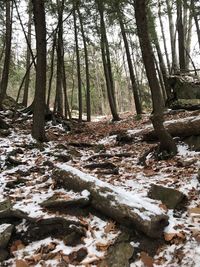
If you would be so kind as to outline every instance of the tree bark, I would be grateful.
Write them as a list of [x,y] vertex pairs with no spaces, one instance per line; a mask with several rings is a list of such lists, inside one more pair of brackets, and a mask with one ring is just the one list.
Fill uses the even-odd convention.
[[200,48],[200,28],[199,21],[197,16],[197,12],[196,12],[194,0],[191,0],[191,6],[194,19],[197,32],[198,41],[199,45],[199,50]]
[[141,114],[142,113],[142,109],[141,104],[139,97],[139,89],[136,81],[136,77],[135,76],[132,62],[131,57],[129,46],[127,38],[125,29],[121,11],[120,11],[118,7],[118,18],[120,26],[123,39],[126,52],[127,59],[129,70],[132,87],[133,94],[135,103],[136,112],[137,114]]
[[167,10],[168,17],[169,23],[170,40],[171,44],[172,61],[172,73],[176,73],[177,72],[178,64],[176,49],[176,40],[175,35],[176,37],[174,26],[172,11],[172,7],[171,0],[166,0]]
[[91,107],[90,90],[90,79],[89,62],[88,51],[87,47],[87,43],[84,29],[82,15],[80,11],[78,4],[77,6],[77,10],[79,17],[80,24],[82,37],[84,46],[85,62],[85,66],[86,84],[86,101],[87,117],[87,121],[90,122],[91,120]]
[[117,112],[117,108],[116,104],[115,95],[114,85],[112,71],[111,65],[110,58],[109,46],[106,33],[106,28],[104,18],[104,8],[103,4],[101,0],[97,0],[97,7],[99,12],[100,18],[100,26],[101,46],[102,58],[103,64],[105,77],[106,81],[108,98],[111,111],[114,122],[120,120],[119,116]]
[[47,66],[46,57],[46,28],[45,11],[44,0],[32,0],[33,8],[34,19],[36,35],[36,45],[37,55],[36,78],[36,84],[34,101],[33,114],[33,118],[32,135],[36,140],[41,141],[46,141],[45,130],[45,106],[46,84],[46,64]]
[[134,4],[136,20],[138,34],[144,63],[149,84],[151,92],[153,105],[153,115],[151,119],[156,133],[159,139],[160,143],[160,152],[166,152],[170,155],[175,155],[177,152],[176,144],[170,135],[166,130],[163,125],[164,120],[163,119],[163,112],[162,99],[160,87],[157,78],[156,71],[154,63],[154,58],[149,36],[148,32],[147,11],[147,0],[135,0],[135,4]]
[[168,224],[168,219],[166,215],[158,208],[157,203],[152,200],[146,198],[144,199],[138,196],[133,195],[109,184],[101,181],[70,166],[62,165],[58,165],[56,169],[53,172],[53,178],[57,184],[62,186],[70,190],[81,192],[84,190],[88,190],[90,192],[91,206],[95,209],[99,211],[103,214],[110,217],[115,220],[119,223],[127,226],[130,228],[136,229],[143,232],[150,237],[159,238],[162,236],[163,231],[164,227]]
[[82,104],[82,89],[81,74],[80,57],[79,48],[78,35],[77,26],[76,9],[76,5],[74,2],[73,6],[73,10],[74,26],[74,34],[75,38],[76,54],[77,70],[78,88],[78,97],[79,115],[79,122],[82,122],[83,109]]
[[178,38],[179,56],[179,60],[180,72],[185,72],[186,68],[185,51],[185,38],[184,33],[183,16],[183,12],[182,10],[183,6],[181,0],[176,0],[177,6],[177,24]]
[[27,44],[26,61],[26,68],[27,72],[25,81],[24,90],[23,98],[22,103],[26,108],[28,104],[28,101],[29,87],[30,81],[30,70],[31,70],[29,66],[30,66],[31,60],[31,54],[29,45],[30,46],[31,46],[31,39],[32,21],[32,13],[31,9],[32,9],[31,5],[31,1],[29,1],[28,12],[29,16],[28,23],[28,32],[27,41],[29,44],[30,45]]
[[5,55],[3,68],[1,81],[0,86],[0,108],[2,108],[4,98],[5,98],[7,90],[8,85],[9,73],[10,66],[11,50],[12,32],[12,9],[11,2],[10,0],[6,0],[6,25],[5,44]]

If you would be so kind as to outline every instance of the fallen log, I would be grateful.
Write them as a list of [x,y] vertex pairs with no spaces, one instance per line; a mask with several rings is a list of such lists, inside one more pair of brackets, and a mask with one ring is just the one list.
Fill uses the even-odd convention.
[[86,190],[90,191],[91,200],[90,205],[95,209],[99,211],[103,214],[115,220],[119,223],[123,225],[127,226],[132,229],[136,229],[142,232],[151,237],[158,238],[162,236],[163,231],[164,227],[168,224],[168,218],[164,210],[161,210],[158,206],[158,202],[155,201],[148,198],[144,198],[140,196],[124,190],[118,187],[113,186],[94,177],[84,173],[70,166],[63,164],[58,164],[53,172],[52,176],[58,186],[62,186],[65,188],[79,192]]
[[[169,133],[174,137],[186,137],[194,135],[200,135],[200,116],[191,116],[193,117],[188,117],[183,119],[167,121],[164,124],[164,125]],[[158,138],[157,137],[153,128],[153,127],[146,130],[145,129],[142,135],[143,135],[143,140],[146,141],[156,140]]]

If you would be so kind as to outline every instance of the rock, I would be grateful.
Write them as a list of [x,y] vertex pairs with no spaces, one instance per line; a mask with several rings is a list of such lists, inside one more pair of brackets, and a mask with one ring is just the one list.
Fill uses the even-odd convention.
[[180,167],[188,167],[196,163],[197,161],[197,159],[195,158],[191,158],[193,159],[185,159],[187,160],[181,159],[177,161],[177,166]]
[[129,260],[133,257],[134,251],[134,247],[130,244],[129,240],[125,240],[128,238],[123,234],[121,234],[118,238],[114,245],[112,245],[109,249],[106,258],[97,266],[102,267],[108,267],[106,266],[113,267],[129,267],[130,265],[130,264]]
[[6,137],[10,135],[11,133],[11,131],[9,130],[4,129],[0,129],[0,137]]
[[127,144],[131,143],[135,141],[135,137],[133,136],[131,136],[126,133],[121,133],[123,134],[118,134],[116,138],[116,141],[122,144]]
[[10,240],[14,227],[13,225],[9,224],[4,224],[0,225],[0,248],[6,248]]
[[10,127],[1,117],[0,120],[0,129],[8,130]]
[[187,197],[181,192],[177,190],[161,186],[160,186],[153,184],[148,194],[148,197],[153,198],[151,199],[161,200],[163,204],[164,204],[170,209],[174,209],[178,207],[181,203],[186,201]]
[[47,166],[52,169],[54,168],[54,163],[48,160],[47,160],[43,162],[43,166]]
[[78,150],[73,147],[69,147],[71,148],[67,148],[69,149],[67,150],[69,154],[73,157],[81,157],[82,155]]
[[5,249],[0,249],[0,262],[1,262],[7,259],[9,255],[8,251],[4,250]]
[[188,145],[190,149],[196,151],[200,151],[200,135],[194,135],[187,137],[182,140]]
[[63,153],[61,154],[57,154],[55,155],[59,161],[63,162],[67,162],[71,160],[72,160],[72,159],[71,155]]
[[18,159],[13,157],[14,156],[8,156],[5,161],[7,166],[18,166],[24,164],[24,162],[22,162],[22,161]]
[[15,188],[20,186],[25,185],[28,180],[27,179],[19,178],[18,179],[12,180],[8,182],[7,181],[6,187],[9,188]]
[[88,205],[90,201],[88,197],[81,197],[74,199],[68,198],[70,199],[65,199],[55,195],[56,196],[51,197],[40,204],[42,207],[49,208],[55,208],[57,209],[69,207],[80,207],[78,208],[84,207]]

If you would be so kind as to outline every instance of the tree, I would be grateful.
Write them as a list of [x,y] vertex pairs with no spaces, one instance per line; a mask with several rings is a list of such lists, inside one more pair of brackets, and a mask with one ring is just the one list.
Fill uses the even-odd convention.
[[143,60],[151,92],[153,105],[152,123],[160,142],[160,152],[167,152],[168,155],[175,155],[177,152],[176,144],[170,135],[164,127],[163,122],[164,122],[163,117],[163,108],[161,98],[162,100],[161,92],[158,80],[156,75],[156,71],[154,63],[154,58],[151,44],[148,29],[147,13],[148,11],[147,0],[135,0],[134,4],[137,29]]
[[91,121],[91,107],[90,90],[90,77],[89,66],[88,51],[86,38],[84,28],[82,15],[80,11],[79,4],[78,2],[77,6],[77,10],[79,17],[81,31],[83,42],[84,47],[85,65],[86,83],[86,102],[87,116],[87,120],[88,122]]
[[76,50],[76,54],[77,70],[78,88],[78,95],[79,113],[79,122],[82,122],[82,115],[83,111],[82,102],[82,88],[81,73],[80,58],[79,47],[78,36],[77,21],[77,17],[76,13],[77,7],[77,1],[74,1],[73,4],[73,10],[74,28],[75,44]]
[[104,2],[103,4],[101,0],[96,0],[97,6],[98,11],[100,16],[100,35],[101,41],[100,41],[102,56],[104,71],[106,81],[107,91],[110,108],[113,118],[114,121],[118,121],[120,119],[118,114],[117,112],[117,108],[116,103],[114,86],[113,77],[111,64],[109,46],[106,31],[106,27],[104,19]]
[[11,2],[10,0],[6,0],[6,25],[5,44],[5,54],[4,63],[1,81],[0,88],[0,108],[2,108],[4,98],[5,98],[7,90],[8,84],[9,72],[10,68],[11,50],[12,31],[12,9]]
[[129,45],[126,34],[126,32],[124,24],[122,10],[121,12],[120,7],[118,4],[117,9],[117,13],[119,22],[122,35],[126,52],[127,59],[129,70],[131,83],[132,85],[132,89],[134,97],[136,112],[137,114],[141,114],[142,113],[142,109],[139,97],[139,89],[137,84],[136,79],[134,72],[131,56]]
[[31,8],[32,10],[31,1],[32,0],[29,0],[28,11],[29,16],[28,23],[28,34],[27,38],[28,44],[27,44],[26,61],[26,68],[27,72],[25,80],[24,91],[22,103],[25,106],[27,106],[28,102],[29,84],[30,82],[30,72],[31,56],[30,47],[28,46],[31,46],[31,42],[32,36],[31,38],[32,24],[32,13]]
[[37,64],[36,67],[36,80],[35,93],[33,107],[33,116],[32,137],[41,142],[46,141],[45,130],[45,106],[46,84],[46,67],[47,63],[46,56],[46,28],[45,11],[44,0],[32,0],[34,18],[36,37]]

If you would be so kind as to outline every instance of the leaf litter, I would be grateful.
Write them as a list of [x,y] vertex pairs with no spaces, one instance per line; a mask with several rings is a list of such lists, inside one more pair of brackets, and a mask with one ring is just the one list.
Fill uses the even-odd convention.
[[[111,134],[119,131],[138,132],[142,129],[149,126],[149,119],[146,115],[142,120],[138,121],[129,115],[117,124],[110,123],[106,120],[85,124],[82,132],[77,134],[72,132],[65,133],[61,125],[57,127],[48,123],[47,131],[50,141],[42,145],[38,143],[29,135],[31,120],[24,121],[23,125],[15,124],[11,130],[11,135],[6,138],[0,138],[0,164],[1,168],[0,181],[0,203],[9,198],[12,204],[12,208],[25,212],[28,217],[39,220],[49,218],[60,217],[80,222],[86,226],[87,231],[80,244],[73,246],[66,245],[62,238],[47,237],[41,240],[27,243],[15,238],[27,230],[27,220],[23,219],[16,227],[16,236],[9,245],[11,258],[3,262],[1,266],[69,266],[97,266],[105,256],[110,246],[114,243],[121,232],[115,222],[104,220],[93,214],[81,216],[70,215],[57,211],[51,211],[41,207],[41,203],[56,195],[65,200],[80,198],[80,194],[62,189],[55,188],[54,181],[50,178],[53,167],[50,163],[55,165],[60,163],[55,154],[64,152],[75,151],[66,165],[89,174],[101,180],[128,192],[133,195],[139,195],[145,198],[152,184],[160,185],[179,190],[188,196],[187,208],[180,211],[167,209],[161,202],[157,207],[166,211],[169,217],[169,224],[164,231],[165,244],[161,245],[154,256],[144,251],[139,251],[136,260],[130,264],[131,267],[154,266],[179,266],[188,267],[199,266],[200,256],[200,207],[198,171],[200,164],[200,153],[192,151],[183,143],[178,143],[178,155],[172,159],[157,161],[150,156],[147,157],[146,166],[138,166],[138,158],[153,145],[138,140],[129,144],[119,144],[116,140],[116,134]],[[119,168],[119,174],[115,175],[107,174],[98,174],[93,171],[84,168],[90,157],[102,153],[114,155],[108,159]],[[9,165],[6,160],[8,154],[19,148],[23,151],[12,157],[22,163],[16,166]],[[94,143],[96,147],[73,148],[67,144],[74,141],[82,143]],[[114,157],[117,153],[132,152],[130,157]],[[137,249],[140,245],[140,240],[136,243],[131,242]],[[93,162],[104,162],[104,158],[99,158]],[[16,182],[23,175],[24,182]],[[191,116],[181,112],[180,116]],[[62,143],[63,149],[57,148]],[[88,191],[82,194],[88,195]],[[183,163],[187,161],[192,164]]]

